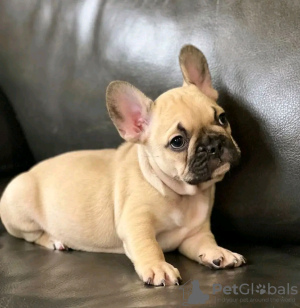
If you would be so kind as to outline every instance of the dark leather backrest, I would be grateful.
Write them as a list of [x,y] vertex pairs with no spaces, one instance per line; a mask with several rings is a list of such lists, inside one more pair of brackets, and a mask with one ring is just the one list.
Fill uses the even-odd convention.
[[15,114],[7,98],[0,89],[0,178],[10,176],[19,172],[26,170],[31,166],[33,162],[33,158],[31,154],[24,136]]
[[299,119],[300,105],[300,3],[296,1],[267,0],[263,1],[180,1],[118,1],[2,0],[0,4],[0,83],[13,105],[27,137],[31,149],[38,160],[63,152],[76,149],[112,147],[121,142],[108,116],[105,107],[105,90],[110,81],[118,79],[130,82],[153,98],[170,88],[180,86],[182,82],[177,57],[182,44],[191,43],[199,47],[207,56],[215,86],[220,92],[219,102],[227,111],[233,130],[233,134],[241,148],[243,158],[240,167],[230,173],[218,188],[213,222],[217,232],[233,237],[239,234],[252,238],[282,242],[300,242],[300,123]]

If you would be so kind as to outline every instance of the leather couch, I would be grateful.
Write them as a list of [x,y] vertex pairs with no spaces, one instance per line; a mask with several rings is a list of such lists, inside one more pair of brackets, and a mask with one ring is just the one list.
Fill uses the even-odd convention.
[[[185,298],[191,290],[190,281],[198,280],[203,293],[209,294],[209,300],[203,306],[215,305],[219,307],[300,307],[300,294],[280,294],[279,287],[296,286],[299,290],[300,248],[300,39],[300,3],[296,1],[267,0],[257,1],[212,0],[198,1],[68,0],[1,0],[0,8],[0,193],[11,178],[41,160],[70,150],[116,147],[121,141],[106,112],[105,101],[105,88],[111,80],[126,80],[139,88],[153,99],[166,90],[180,85],[182,81],[177,58],[182,45],[191,43],[199,47],[208,58],[214,84],[220,95],[219,102],[225,109],[232,126],[234,136],[242,150],[242,160],[239,167],[231,171],[217,187],[216,201],[212,217],[212,226],[218,243],[247,256],[248,265],[232,270],[213,271],[185,258],[176,252],[166,254],[166,259],[180,270],[185,285],[181,287],[146,288],[138,278],[130,261],[123,255],[51,251],[12,237],[2,227],[0,235],[0,307],[166,307],[188,305]],[[253,294],[243,294],[247,285],[242,286],[238,294],[213,293],[213,284],[225,286],[248,284],[254,286]]]

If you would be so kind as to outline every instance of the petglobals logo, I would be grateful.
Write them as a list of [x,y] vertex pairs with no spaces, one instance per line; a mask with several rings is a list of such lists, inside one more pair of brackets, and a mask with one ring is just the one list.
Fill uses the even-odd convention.
[[259,284],[255,285],[252,282],[251,284],[245,283],[238,285],[235,284],[231,286],[226,285],[226,286],[216,283],[218,284],[213,284],[213,295],[223,294],[226,295],[253,295],[257,293],[261,295],[265,294],[268,295],[276,295],[274,294],[283,295],[297,295],[298,291],[297,286],[291,286],[288,282],[286,285],[282,286],[274,286],[269,283],[267,285],[263,284]]

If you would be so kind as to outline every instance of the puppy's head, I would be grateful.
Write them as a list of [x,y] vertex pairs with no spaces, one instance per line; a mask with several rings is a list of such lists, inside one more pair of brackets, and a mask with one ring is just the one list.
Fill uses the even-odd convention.
[[211,78],[207,62],[202,52],[193,46],[187,45],[181,49],[179,60],[184,79],[182,87],[173,89],[166,92],[153,101],[147,97],[140,91],[126,82],[117,81],[110,83],[107,89],[107,106],[110,117],[117,128],[121,136],[127,141],[140,143],[145,147],[145,151],[163,172],[172,178],[194,185],[208,181],[222,175],[238,162],[240,155],[240,150],[231,135],[231,130],[224,111],[216,102],[218,95],[217,91],[212,87]]

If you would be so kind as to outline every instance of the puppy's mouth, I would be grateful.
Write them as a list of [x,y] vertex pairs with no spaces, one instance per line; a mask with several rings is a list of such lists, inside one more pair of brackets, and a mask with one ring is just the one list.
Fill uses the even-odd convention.
[[216,164],[217,164],[217,166],[216,168],[213,172],[209,172],[208,167],[206,170],[206,168],[200,172],[196,174],[192,175],[192,177],[191,179],[187,179],[186,182],[191,185],[197,185],[201,183],[206,182],[226,173],[226,172],[230,170],[230,163],[226,162],[222,162],[221,160],[218,160]]
[[213,179],[219,176],[224,174],[230,170],[230,163],[226,162],[225,163],[221,163],[220,167],[217,168],[212,174],[211,178]]
[[206,182],[225,174],[229,170],[231,166],[234,166],[238,164],[240,159],[240,152],[238,148],[233,144],[232,140],[223,135],[219,136],[212,135],[205,139],[210,142],[203,143],[203,141],[196,144],[195,153],[191,158],[189,162],[189,170],[185,180],[188,184],[193,185],[197,185],[201,183]]

